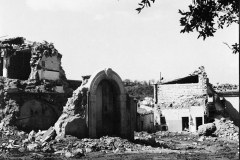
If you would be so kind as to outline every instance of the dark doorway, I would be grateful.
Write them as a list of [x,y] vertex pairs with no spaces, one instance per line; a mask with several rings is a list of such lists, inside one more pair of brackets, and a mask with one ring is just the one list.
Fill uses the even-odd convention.
[[160,119],[160,121],[162,125],[166,124],[166,120],[164,116],[161,116]]
[[117,114],[119,110],[118,111],[117,96],[116,88],[112,85],[110,81],[106,80],[102,80],[99,84],[97,88],[97,98],[96,111],[97,135],[99,137],[108,135],[109,136],[118,135],[118,133],[117,133],[120,127],[118,117],[119,114]]
[[182,117],[182,130],[189,129],[189,117]]
[[196,130],[198,130],[198,128],[201,124],[202,126],[202,117],[196,117]]
[[143,121],[141,121],[140,124],[140,131],[143,131]]
[[0,62],[0,76],[3,76],[3,59],[4,61],[3,57],[1,57]]

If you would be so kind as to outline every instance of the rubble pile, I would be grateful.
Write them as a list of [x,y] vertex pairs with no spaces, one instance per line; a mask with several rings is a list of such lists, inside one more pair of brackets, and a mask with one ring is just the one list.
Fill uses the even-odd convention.
[[82,88],[82,84],[79,88],[74,91],[71,98],[69,98],[66,104],[67,105],[64,105],[62,114],[59,118],[54,127],[57,133],[58,138],[59,137],[63,137],[66,135],[72,135],[78,137],[85,137],[85,135],[81,135],[84,133],[82,131],[87,128],[83,128],[75,127],[75,123],[77,126],[81,123],[86,123],[82,120],[84,120],[86,116],[87,98],[88,89],[83,87]]
[[216,126],[217,130],[213,133],[219,137],[226,138],[231,140],[235,140],[239,141],[239,127],[235,126],[233,122],[234,121],[228,120],[224,119],[226,118],[222,118],[219,120],[215,120],[215,122],[213,122]]
[[6,130],[0,130],[0,134],[2,138],[0,141],[0,153],[1,151],[0,158],[4,154],[10,154],[10,151],[20,154],[24,154],[35,153],[42,158],[50,155],[53,156],[61,156],[69,158],[70,157],[76,157],[83,156],[89,153],[94,152],[102,152],[106,153],[110,152],[115,153],[119,153],[127,151],[133,151],[148,150],[153,147],[136,144],[127,140],[128,139],[124,139],[117,137],[111,137],[105,136],[98,139],[88,139],[90,138],[79,139],[75,137],[67,135],[66,137],[59,139],[55,137],[56,133],[53,127],[51,127],[46,131],[37,131],[39,132],[31,131],[28,135],[28,133],[22,131],[18,131],[17,128],[12,127],[8,126]]
[[231,140],[239,140],[239,127],[235,126],[233,122],[234,121],[228,120],[224,119],[226,118],[221,118],[220,120],[216,120],[212,123],[210,123],[204,124],[198,127],[198,135],[209,136],[215,136],[225,138]]
[[232,155],[237,151],[237,144],[226,141],[222,141],[215,137],[198,136],[198,135],[186,131],[178,132],[170,132],[160,131],[152,134],[145,132],[135,132],[135,139],[133,142],[117,137],[111,137],[105,136],[98,139],[93,139],[85,138],[81,139],[68,135],[62,138],[56,137],[56,133],[53,127],[51,127],[47,130],[42,131],[40,130],[36,132],[32,130],[29,134],[25,132],[17,130],[17,128],[9,126],[0,130],[0,158],[19,157],[26,157],[30,156],[30,159],[34,159],[53,158],[58,159],[77,158],[97,153],[107,153],[111,154],[120,153],[138,153],[147,151],[160,153],[165,151],[169,152],[171,150],[179,150],[184,153],[187,150],[192,151],[196,150],[197,153],[205,151],[209,153],[226,152]]

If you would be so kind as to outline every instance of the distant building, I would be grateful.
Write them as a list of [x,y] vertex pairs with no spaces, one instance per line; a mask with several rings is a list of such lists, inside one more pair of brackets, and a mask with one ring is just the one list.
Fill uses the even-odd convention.
[[154,101],[152,97],[145,97],[140,103],[140,104],[148,106],[152,106],[154,103]]
[[147,105],[146,107],[137,107],[137,120],[136,124],[137,126],[136,131],[140,132],[141,131],[153,132],[154,130],[154,116],[153,109],[151,107],[147,107],[150,109],[146,109]]

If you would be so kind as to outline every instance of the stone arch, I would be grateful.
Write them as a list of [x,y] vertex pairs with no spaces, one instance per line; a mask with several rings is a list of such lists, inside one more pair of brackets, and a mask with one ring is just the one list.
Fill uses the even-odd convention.
[[96,72],[92,75],[88,81],[89,95],[88,115],[88,119],[89,137],[91,138],[95,138],[98,136],[97,133],[97,118],[99,113],[98,109],[97,90],[102,81],[106,81],[110,83],[113,87],[116,93],[116,102],[118,110],[119,118],[118,128],[119,127],[118,133],[120,136],[126,134],[125,127],[124,129],[125,123],[124,118],[126,110],[126,98],[124,86],[122,81],[119,75],[111,69],[107,68]]

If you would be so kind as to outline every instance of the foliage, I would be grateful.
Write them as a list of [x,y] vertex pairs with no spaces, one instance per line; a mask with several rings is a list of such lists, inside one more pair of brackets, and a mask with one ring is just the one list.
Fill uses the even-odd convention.
[[[199,33],[198,38],[202,37],[205,41],[206,37],[212,37],[217,30],[218,29],[222,29],[231,25],[231,24],[235,23],[239,24],[239,0],[193,0],[193,3],[188,6],[189,7],[189,11],[184,11],[179,9],[179,12],[182,16],[180,20],[180,25],[184,27],[179,33],[183,33],[187,32],[187,33],[195,31]],[[151,6],[150,1],[154,2],[154,0],[146,0],[142,0],[140,4],[139,2],[140,8],[135,9],[140,13],[141,12],[143,8]],[[224,43],[233,51],[234,54],[239,53],[239,44],[237,43],[231,45],[231,48],[228,44]]]
[[136,9],[138,12],[139,14],[142,10],[143,9],[146,7],[151,7],[151,5],[150,1],[152,1],[153,4],[155,1],[156,0],[142,0],[139,4],[140,7]]
[[143,99],[145,97],[153,97],[153,86],[149,83],[146,82],[148,81],[136,81],[138,80],[132,81],[128,79],[127,79],[123,81],[124,83],[125,89],[127,94],[128,93],[130,96],[139,98]]

